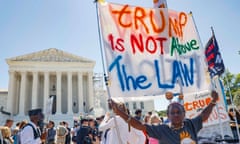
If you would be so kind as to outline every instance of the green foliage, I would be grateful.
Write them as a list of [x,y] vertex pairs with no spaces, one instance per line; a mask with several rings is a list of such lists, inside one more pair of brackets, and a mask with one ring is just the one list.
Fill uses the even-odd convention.
[[234,97],[233,101],[236,106],[240,106],[240,93],[239,89],[236,93],[236,95]]
[[166,117],[167,116],[166,111],[166,110],[162,111],[156,111],[160,117]]
[[231,100],[231,96],[233,101],[236,106],[240,106],[240,73],[235,75],[231,73],[227,70],[226,69],[225,75],[223,77],[223,83],[225,90],[225,92],[227,99]]

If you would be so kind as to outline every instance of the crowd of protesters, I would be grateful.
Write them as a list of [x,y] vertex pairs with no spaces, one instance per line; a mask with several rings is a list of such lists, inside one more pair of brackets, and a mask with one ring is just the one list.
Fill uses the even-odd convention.
[[[163,143],[165,140],[167,135],[171,135],[169,130],[168,134],[164,134],[168,129],[174,126],[172,122],[181,119],[179,118],[175,119],[173,118],[179,116],[180,112],[184,113],[184,108],[180,104],[174,103],[170,104],[167,111],[169,120],[164,119],[155,112],[148,112],[144,115],[141,109],[137,109],[134,114],[130,114],[124,103],[117,103],[111,100],[110,100],[108,105],[112,108],[114,113],[107,112],[106,114],[98,117],[94,117],[90,115],[82,117],[78,120],[73,120],[73,127],[69,128],[69,123],[65,121],[61,121],[57,123],[50,119],[46,124],[42,124],[43,116],[41,109],[33,110],[29,110],[29,120],[23,120],[16,123],[12,119],[7,119],[4,125],[0,127],[0,144],[70,144],[156,144]],[[217,97],[216,93],[213,93],[213,100],[208,107],[209,109],[208,114],[204,113],[195,119],[199,121],[205,120],[211,111],[215,104]],[[181,121],[178,129],[174,130],[179,131],[189,124],[193,125],[200,126],[200,123],[196,123],[193,119],[193,122],[188,121]],[[229,111],[229,115],[231,122],[237,120],[239,125],[239,119],[231,117],[232,108]],[[239,111],[234,111],[235,116],[239,114]],[[166,135],[163,140],[161,134]],[[172,141],[177,138],[174,138],[169,140]],[[159,127],[159,125],[163,125],[163,127]],[[162,132],[158,131],[160,128]],[[184,119],[184,115],[181,117]]]
[[[44,126],[44,129],[39,126],[39,130],[43,134],[44,132],[44,136],[38,138],[38,143],[37,140],[28,142],[32,144],[36,143],[47,144],[106,144],[117,143],[117,131],[116,126],[114,123],[115,118],[119,120],[119,129],[123,129],[120,135],[123,135],[122,141],[124,140],[128,143],[139,143],[146,144],[149,138],[141,131],[135,129],[129,126],[124,120],[119,117],[114,115],[107,112],[106,114],[98,117],[94,117],[90,115],[85,116],[78,120],[73,120],[73,127],[69,128],[69,124],[65,121],[61,121],[56,124],[53,120],[49,120]],[[34,124],[33,119],[36,119],[36,126],[39,121],[39,117],[34,116],[39,114],[30,112],[29,115],[29,120],[23,120],[15,123],[12,119],[7,119],[4,125],[0,127],[0,144],[16,144],[29,143],[20,139],[25,135],[21,135],[21,131],[23,134],[23,129],[30,123]],[[137,118],[143,121],[146,117],[151,116],[152,113],[150,112],[143,116],[142,111],[138,108],[135,112]],[[129,114],[129,112],[126,108],[123,103],[120,104]],[[146,123],[151,123],[155,122],[149,117],[149,121]],[[129,137],[126,140],[127,135],[131,135],[134,137]],[[158,115],[154,114],[154,118]],[[33,129],[30,126],[29,129]],[[122,133],[124,131],[125,136]],[[154,144],[153,142],[148,144]],[[26,140],[28,138],[23,138]],[[138,140],[135,138],[139,138]],[[14,125],[12,124],[17,123]],[[30,135],[25,136],[27,137]],[[34,130],[33,133],[34,136]]]

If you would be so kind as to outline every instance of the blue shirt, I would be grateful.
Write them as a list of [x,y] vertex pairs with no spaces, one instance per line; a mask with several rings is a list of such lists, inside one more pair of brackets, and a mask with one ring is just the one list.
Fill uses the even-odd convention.
[[184,126],[181,128],[177,130],[175,130],[171,128],[167,125],[163,124],[157,125],[150,125],[146,124],[147,132],[147,134],[151,137],[158,139],[160,144],[179,144],[183,142],[190,143],[190,142],[194,142],[197,144],[197,134],[200,130],[202,127],[202,118],[199,116],[195,117],[197,118],[189,119],[185,119],[184,122]]

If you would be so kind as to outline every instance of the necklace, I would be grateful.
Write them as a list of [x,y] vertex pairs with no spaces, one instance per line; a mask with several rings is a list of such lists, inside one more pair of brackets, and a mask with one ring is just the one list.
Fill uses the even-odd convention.
[[169,125],[171,129],[175,131],[180,129],[184,127],[184,123],[183,123],[179,126],[175,126],[170,123]]

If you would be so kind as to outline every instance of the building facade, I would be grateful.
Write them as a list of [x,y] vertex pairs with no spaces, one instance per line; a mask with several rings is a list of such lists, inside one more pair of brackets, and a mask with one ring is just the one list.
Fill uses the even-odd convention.
[[[44,50],[24,55],[6,59],[6,61],[9,66],[9,84],[8,91],[2,91],[2,96],[1,97],[5,102],[1,105],[6,112],[10,113],[10,116],[15,120],[20,119],[26,119],[28,114],[28,110],[35,108],[42,108],[47,118],[56,121],[61,120],[72,121],[73,118],[83,114],[93,114],[98,117],[108,111],[107,102],[108,95],[106,90],[104,90],[103,78],[103,74],[95,74],[93,71],[95,65],[95,61],[71,54],[55,48],[51,48]],[[154,103],[151,99],[150,101],[125,102],[132,112],[139,108],[143,109],[143,111],[154,110]]]
[[49,106],[47,100],[53,97],[54,103],[53,107],[54,114],[59,115],[65,114],[72,115],[75,113],[85,112],[89,110],[94,105],[93,98],[93,69],[95,65],[95,61],[80,57],[54,48],[50,48],[50,49],[11,58],[6,60],[9,67],[9,82],[8,95],[7,106],[6,110],[10,112],[12,116],[22,116],[27,115],[28,110],[34,108],[42,108],[46,113]]

